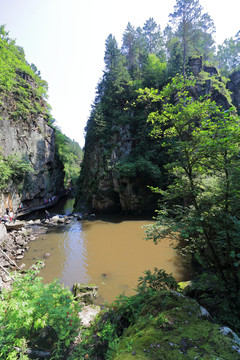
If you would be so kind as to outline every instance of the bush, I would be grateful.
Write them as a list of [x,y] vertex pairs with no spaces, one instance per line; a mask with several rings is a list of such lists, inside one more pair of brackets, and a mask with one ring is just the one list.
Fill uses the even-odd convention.
[[73,296],[70,290],[66,289],[56,280],[49,284],[45,285],[37,275],[39,267],[34,270],[28,271],[25,276],[16,275],[11,290],[7,289],[2,289],[0,306],[0,355],[1,359],[18,359],[21,352],[21,359],[29,359],[26,354],[27,348],[38,351],[42,350],[51,352],[51,359],[62,359],[66,349],[77,334],[79,326],[79,322],[78,313],[80,309],[79,305],[74,301]]

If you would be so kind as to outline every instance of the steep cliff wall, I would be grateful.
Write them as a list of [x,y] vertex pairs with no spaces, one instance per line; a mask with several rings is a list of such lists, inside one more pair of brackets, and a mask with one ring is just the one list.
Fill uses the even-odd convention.
[[31,76],[23,73],[18,73],[16,79],[21,79],[21,86],[25,85],[28,90],[28,94],[25,104],[19,94],[15,92],[1,93],[0,118],[0,146],[3,156],[3,161],[12,157],[15,162],[19,164],[23,161],[33,170],[26,172],[22,178],[18,179],[10,177],[7,186],[0,190],[0,206],[1,215],[5,212],[6,207],[12,208],[15,213],[21,203],[25,207],[34,207],[44,203],[44,198],[52,197],[62,191],[63,183],[63,177],[62,164],[57,161],[55,153],[55,132],[53,128],[48,125],[48,116],[46,110],[46,102],[40,97],[33,96],[36,85]]
[[[152,159],[142,159],[135,154],[137,140],[136,137],[136,130],[130,124],[118,126],[118,127],[111,136],[111,140],[104,142],[88,142],[88,136],[86,139],[85,153],[80,176],[80,190],[78,198],[78,203],[85,202],[93,211],[118,212],[139,214],[146,212],[151,212],[156,209],[157,199],[148,187],[148,185],[157,185],[156,178],[161,177],[161,159],[155,159],[154,163]],[[149,138],[146,142],[149,151],[154,147],[154,141]],[[139,124],[139,134],[143,130]]]
[[[147,115],[144,109],[136,109],[135,107],[130,115],[127,123],[121,124],[117,124],[112,120],[111,128],[105,131],[112,135],[104,137],[102,129],[102,135],[94,138],[92,136],[93,130],[97,125],[96,121],[91,124],[91,132],[87,133],[86,138],[85,153],[81,175],[79,197],[78,203],[84,200],[93,211],[117,211],[139,213],[156,209],[157,201],[157,196],[152,194],[148,186],[159,186],[164,187],[165,181],[164,165],[166,160],[164,150],[156,140],[148,138],[151,130],[150,124],[146,124]],[[232,92],[232,99],[226,91],[226,85],[215,67],[203,66],[201,58],[197,58],[190,61],[189,65],[195,76],[199,77],[198,84],[192,89],[192,96],[196,98],[210,93],[212,99],[225,108],[229,108],[232,100],[239,110],[240,107],[239,96],[240,87],[238,74],[232,74],[228,87]],[[137,111],[141,112],[143,120],[138,122],[135,120]],[[135,153],[139,153],[138,157]]]

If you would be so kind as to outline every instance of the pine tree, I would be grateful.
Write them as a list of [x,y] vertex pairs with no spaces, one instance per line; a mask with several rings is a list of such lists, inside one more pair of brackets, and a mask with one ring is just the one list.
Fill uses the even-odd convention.
[[143,27],[143,35],[145,40],[147,53],[151,53],[161,57],[163,61],[165,57],[165,56],[163,48],[163,38],[161,33],[160,26],[157,25],[153,18],[149,18],[145,23]]
[[125,31],[123,35],[122,44],[122,52],[126,57],[127,68],[130,74],[133,76],[135,69],[136,71],[137,65],[137,47],[136,36],[136,32],[133,26],[129,23],[128,23]]
[[110,34],[107,39],[105,43],[105,54],[104,59],[106,71],[110,71],[114,69],[119,59],[120,55],[120,50],[119,50],[117,42],[115,38],[112,34]]
[[223,44],[218,46],[218,52],[217,50],[216,60],[218,64],[219,67],[224,75],[229,75],[232,71],[239,70],[240,68],[240,29],[237,34],[233,37],[224,40]]
[[212,20],[208,14],[202,14],[202,8],[198,0],[177,0],[174,8],[174,12],[169,16],[170,18],[171,28],[173,37],[177,37],[180,41],[182,54],[182,67],[184,77],[186,74],[186,66],[188,57],[195,55],[200,55],[204,56],[204,59],[207,60],[212,56],[214,43],[212,36],[215,30],[214,25]]

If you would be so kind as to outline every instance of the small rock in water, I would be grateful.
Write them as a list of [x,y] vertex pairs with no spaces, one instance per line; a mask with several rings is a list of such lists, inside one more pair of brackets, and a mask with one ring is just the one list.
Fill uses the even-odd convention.
[[45,253],[43,257],[46,258],[50,257],[51,255],[51,253]]

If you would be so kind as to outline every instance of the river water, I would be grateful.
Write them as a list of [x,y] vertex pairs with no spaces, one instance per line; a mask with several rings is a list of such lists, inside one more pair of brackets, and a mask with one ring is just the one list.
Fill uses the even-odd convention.
[[[30,243],[30,247],[23,260],[27,267],[39,260],[44,260],[46,265],[40,274],[46,283],[57,278],[71,289],[74,282],[99,285],[98,303],[111,302],[121,293],[128,295],[133,294],[136,287],[138,277],[143,275],[144,270],[156,267],[165,269],[168,273],[172,273],[178,281],[189,279],[186,270],[174,252],[167,239],[156,245],[144,239],[145,235],[143,226],[154,222],[148,219],[144,220],[129,220],[116,216],[92,219],[79,222],[76,218],[69,224],[52,229],[45,234],[40,236],[37,240]],[[58,213],[68,214],[72,211],[74,200],[70,199],[65,202],[62,210],[55,208]],[[45,252],[51,254],[48,258],[44,259]]]

